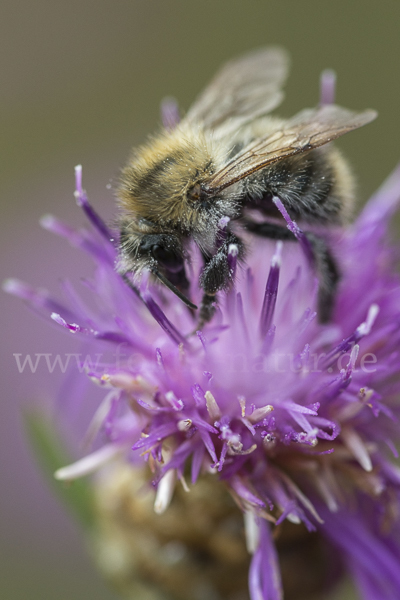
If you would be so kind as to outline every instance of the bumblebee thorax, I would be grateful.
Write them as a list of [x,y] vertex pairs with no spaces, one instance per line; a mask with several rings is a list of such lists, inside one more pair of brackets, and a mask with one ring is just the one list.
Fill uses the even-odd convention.
[[118,193],[120,202],[125,211],[133,213],[135,217],[140,217],[159,223],[183,224],[189,228],[198,215],[195,207],[204,194],[203,187],[218,167],[211,143],[201,129],[177,129],[171,133],[166,132],[149,140],[147,144],[133,151],[132,155],[122,174],[121,184]]

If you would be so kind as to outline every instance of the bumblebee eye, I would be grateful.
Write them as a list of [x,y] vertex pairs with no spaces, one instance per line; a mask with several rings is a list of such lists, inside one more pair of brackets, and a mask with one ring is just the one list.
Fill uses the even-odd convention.
[[151,252],[152,250],[153,245],[150,237],[145,236],[141,239],[139,247],[140,254],[147,254]]
[[182,265],[182,258],[170,249],[163,247],[157,244],[152,246],[151,253],[153,257],[157,262],[165,267],[169,270],[173,271],[181,269]]

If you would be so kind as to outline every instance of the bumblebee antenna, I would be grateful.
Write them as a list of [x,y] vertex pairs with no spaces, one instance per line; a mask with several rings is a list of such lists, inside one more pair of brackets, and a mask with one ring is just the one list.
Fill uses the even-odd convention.
[[192,309],[197,309],[198,307],[194,304],[183,294],[161,273],[157,270],[153,269],[152,272],[165,286],[169,289],[187,306]]

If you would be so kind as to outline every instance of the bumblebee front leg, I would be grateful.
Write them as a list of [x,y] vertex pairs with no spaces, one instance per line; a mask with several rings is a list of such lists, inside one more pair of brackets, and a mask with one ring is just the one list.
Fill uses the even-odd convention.
[[217,299],[217,292],[223,290],[228,290],[234,282],[236,261],[244,256],[244,245],[241,239],[237,236],[230,232],[227,232],[225,238],[219,247],[216,253],[211,257],[204,257],[205,265],[200,277],[200,285],[204,292],[200,308],[199,321],[196,329],[201,329],[214,316]]

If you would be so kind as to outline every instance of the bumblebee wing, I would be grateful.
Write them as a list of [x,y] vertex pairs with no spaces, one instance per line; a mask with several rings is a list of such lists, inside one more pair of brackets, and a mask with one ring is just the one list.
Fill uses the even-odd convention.
[[227,63],[216,75],[209,85],[197,99],[187,114],[184,120],[189,123],[200,123],[206,128],[216,130],[222,127],[224,136],[248,121],[271,111],[279,105],[283,99],[281,88],[287,76],[289,64],[288,54],[280,47],[270,47],[257,50]]
[[214,174],[211,180],[207,183],[206,190],[207,194],[214,194],[272,163],[297,154],[314,149],[370,122],[376,118],[377,114],[373,109],[358,113],[333,105],[325,105],[314,109],[305,109],[286,122],[283,127],[264,138],[255,139],[220,170]]

